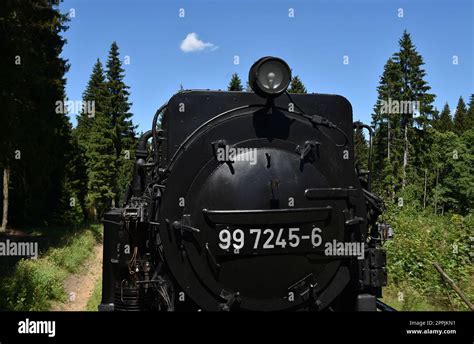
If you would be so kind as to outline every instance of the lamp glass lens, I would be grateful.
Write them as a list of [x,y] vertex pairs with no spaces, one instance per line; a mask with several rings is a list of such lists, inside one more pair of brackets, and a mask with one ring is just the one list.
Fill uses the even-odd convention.
[[286,87],[285,82],[285,68],[280,62],[276,61],[268,61],[262,65],[258,71],[258,80],[260,84],[267,92],[271,93],[275,93],[280,91],[281,87]]

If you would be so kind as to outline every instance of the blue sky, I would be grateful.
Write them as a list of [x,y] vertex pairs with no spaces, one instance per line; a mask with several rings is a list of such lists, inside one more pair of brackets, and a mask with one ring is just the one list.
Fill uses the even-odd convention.
[[[125,82],[130,86],[133,118],[140,131],[149,130],[155,110],[175,93],[181,84],[187,89],[226,89],[232,73],[237,72],[245,84],[249,68],[254,61],[263,56],[272,55],[285,59],[310,92],[337,94],[345,96],[353,105],[354,119],[370,122],[372,109],[377,97],[376,88],[385,63],[390,56],[398,50],[398,41],[405,29],[411,34],[414,43],[424,59],[428,82],[437,96],[435,104],[440,109],[447,100],[453,110],[460,95],[467,101],[474,90],[474,20],[473,0],[394,0],[328,1],[284,0],[262,1],[241,0],[223,1],[83,0],[64,0],[60,7],[63,13],[73,9],[75,13],[64,36],[67,40],[62,56],[68,60],[71,66],[67,76],[66,92],[69,100],[80,100],[95,61],[99,57],[104,63],[112,41],[118,42],[122,59],[128,56],[130,64],[125,65]],[[184,48],[203,48],[203,50],[184,52],[180,46],[189,33],[196,33]],[[344,55],[349,56],[349,65],[343,64]],[[289,8],[294,9],[294,18],[289,17]],[[234,65],[234,56],[239,56],[239,65]],[[452,64],[454,55],[458,57],[458,65]],[[185,10],[184,18],[179,17],[181,7]],[[398,17],[399,9],[403,9],[403,18]]]

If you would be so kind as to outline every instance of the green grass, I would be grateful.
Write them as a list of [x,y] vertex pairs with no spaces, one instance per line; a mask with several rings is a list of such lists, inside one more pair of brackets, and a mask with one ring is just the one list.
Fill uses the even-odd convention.
[[27,259],[22,259],[17,263],[13,272],[3,280],[0,286],[0,309],[16,311],[45,311],[50,308],[52,301],[66,301],[66,295],[62,285],[69,274],[78,272],[87,258],[91,256],[94,246],[102,239],[102,226],[97,224],[79,230],[63,232],[62,237],[52,228],[51,233],[59,247],[49,247],[37,260]]
[[86,308],[87,311],[98,311],[98,305],[100,304],[101,300],[102,282],[102,278],[98,278],[100,279],[96,282],[93,293],[91,297],[88,301]]
[[382,301],[392,307],[399,311],[443,311],[454,310],[449,308],[449,310],[445,304],[442,305],[436,304],[431,303],[429,299],[426,298],[418,292],[408,285],[401,286],[399,285],[390,285],[383,289],[383,296]]
[[443,280],[432,264],[436,261],[450,277],[467,296],[470,300],[474,301],[474,288],[472,282],[474,272],[469,253],[471,249],[469,237],[474,226],[474,218],[472,214],[464,217],[456,214],[434,215],[432,211],[420,209],[415,207],[406,206],[402,208],[390,208],[386,215],[386,221],[392,225],[395,231],[394,238],[386,242],[384,246],[387,251],[388,286],[384,290],[382,301],[399,310],[414,311],[464,311],[469,309],[460,298]]
[[100,229],[100,226],[94,225],[87,230],[76,234],[69,238],[68,242],[64,247],[51,249],[46,255],[48,260],[49,260],[55,265],[65,270],[70,273],[76,273],[80,269],[81,265],[90,255],[95,244],[101,240],[99,233]]

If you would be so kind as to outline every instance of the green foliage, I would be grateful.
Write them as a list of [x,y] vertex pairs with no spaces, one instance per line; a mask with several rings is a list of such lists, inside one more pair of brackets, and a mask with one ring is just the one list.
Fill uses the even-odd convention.
[[448,103],[446,103],[443,108],[443,109],[438,118],[436,118],[433,122],[433,128],[434,128],[439,131],[444,132],[449,131],[453,131],[453,122],[450,113],[450,109]]
[[52,222],[54,225],[79,227],[84,222],[85,216],[85,199],[87,187],[87,181],[85,161],[85,156],[75,136],[70,137],[69,149],[67,153],[67,164],[65,168],[65,176],[62,185],[62,191],[58,208],[55,210]]
[[400,309],[417,309],[418,305],[431,305],[427,309],[450,309],[451,305],[447,294],[451,299],[456,310],[466,310],[466,307],[459,298],[444,283],[432,263],[437,262],[443,269],[472,300],[474,296],[470,280],[471,276],[474,271],[470,261],[469,253],[470,249],[470,229],[474,223],[472,215],[464,217],[459,215],[443,216],[434,215],[431,211],[422,211],[419,202],[411,202],[409,193],[407,194],[402,207],[390,206],[385,220],[391,224],[395,232],[394,239],[386,242],[385,247],[387,251],[389,284],[393,295],[393,291],[402,292],[405,304]]
[[[428,130],[431,141],[428,150],[430,153],[428,163],[427,193],[428,203],[437,213],[444,212],[455,212],[463,214],[467,214],[472,209],[474,196],[474,130],[468,130],[460,137],[452,132],[440,132],[433,129]],[[423,182],[418,181],[419,185]]]
[[431,303],[431,300],[425,297],[409,284],[403,282],[397,285],[391,284],[384,288],[383,293],[383,301],[394,308],[399,311],[438,311],[453,310],[445,304],[440,305]]
[[[375,129],[373,152],[374,169],[373,174],[374,188],[386,201],[389,210],[384,216],[384,221],[390,223],[395,230],[395,239],[386,243],[388,262],[389,285],[384,292],[385,296],[394,307],[401,310],[434,310],[467,309],[450,288],[445,285],[432,263],[437,262],[455,282],[473,298],[473,288],[469,282],[473,272],[469,259],[469,232],[473,227],[472,209],[474,197],[474,130],[471,119],[472,95],[468,110],[460,97],[453,122],[448,103],[440,113],[431,106],[435,96],[429,93],[430,88],[425,80],[426,72],[422,69],[423,59],[414,46],[409,33],[405,32],[399,42],[400,50],[387,61],[378,88],[378,99],[374,107],[373,122]],[[418,111],[405,113],[395,111],[386,104],[391,100],[420,101]],[[398,300],[400,291],[405,296],[403,301]]]
[[90,230],[82,233],[78,233],[72,236],[68,241],[65,246],[52,249],[46,254],[48,260],[54,265],[64,270],[69,273],[77,273],[81,267],[81,263],[85,261],[90,255],[93,248],[96,243],[96,237],[93,232]]
[[0,308],[15,311],[44,311],[49,309],[51,300],[55,300],[64,301],[66,296],[63,287],[63,283],[66,277],[65,271],[60,269],[48,260],[27,260],[23,259],[18,262],[14,276],[4,282],[0,288],[4,299],[0,303]]
[[423,127],[427,125],[433,112],[432,102],[434,101],[435,95],[429,93],[430,87],[425,79],[426,73],[422,67],[424,64],[422,56],[417,52],[416,48],[412,42],[410,34],[405,31],[404,32],[399,42],[400,50],[393,55],[394,62],[400,66],[401,76],[400,82],[402,86],[400,90],[401,100],[412,100],[420,102],[419,113],[416,119],[412,113],[401,114],[401,123],[403,128],[405,123],[415,123]]
[[112,122],[107,113],[109,99],[105,76],[101,62],[97,59],[86,89],[83,95],[83,101],[95,101],[95,114],[83,113],[78,117],[78,124],[75,130],[75,135],[83,152],[84,152],[86,169],[87,192],[85,196],[85,202],[88,212],[89,218],[94,219],[101,216],[105,209],[109,208],[115,195],[112,190],[114,189],[115,165],[115,152],[113,142],[113,133]]
[[91,255],[93,248],[99,241],[101,237],[101,226],[93,224],[90,228],[76,232],[69,233],[62,240],[62,246],[51,248],[36,260],[26,259],[22,259],[17,263],[16,268],[12,275],[4,279],[0,285],[0,294],[3,296],[0,299],[0,309],[18,311],[45,311],[49,309],[52,301],[64,301],[66,297],[63,284],[69,273],[78,272],[83,262]]
[[460,97],[455,111],[454,118],[454,126],[453,128],[455,132],[459,135],[463,134],[465,130],[469,129],[468,126],[469,125],[468,110],[464,101],[462,97]]
[[82,112],[77,117],[77,125],[74,133],[80,145],[86,150],[90,136],[91,131],[94,131],[95,115],[97,113],[103,114],[106,112],[108,103],[108,93],[103,66],[100,60],[98,58],[93,67],[93,69],[86,88],[83,93],[83,101],[94,102],[94,113]]
[[367,170],[368,166],[367,167],[368,161],[369,147],[361,128],[357,128],[354,133],[354,143],[355,159],[355,163],[360,169]]
[[474,94],[471,94],[469,103],[468,108],[468,113],[466,123],[467,128],[471,128],[470,129],[474,128]]
[[104,70],[99,59],[95,64],[86,89],[83,95],[83,101],[95,101],[95,114],[83,113],[78,117],[78,125],[74,132],[81,148],[85,155],[87,180],[86,193],[84,197],[89,218],[96,219],[102,216],[105,211],[113,205],[118,206],[123,196],[123,192],[131,178],[133,167],[133,154],[136,142],[135,135],[135,127],[132,122],[131,118],[128,87],[124,82],[124,70],[121,63],[117,44],[114,42],[111,47],[107,62],[107,70]]
[[[426,73],[422,68],[424,63],[421,55],[417,52],[409,34],[405,31],[399,42],[400,49],[387,62],[380,80],[377,102],[374,107],[373,122],[375,127],[374,148],[374,164],[377,168],[374,174],[374,184],[380,192],[394,198],[394,194],[398,192],[406,186],[408,178],[415,179],[419,178],[426,164],[428,139],[426,133],[435,112],[432,105],[435,96],[429,93],[430,87],[425,80]],[[419,169],[408,169],[409,164]],[[407,105],[416,105],[416,109]],[[391,176],[387,181],[387,173]]]
[[300,79],[298,75],[297,75],[293,77],[290,83],[290,85],[288,89],[288,93],[307,93],[307,91],[304,85]]
[[238,75],[239,74],[235,73],[233,74],[228,86],[228,91],[243,91],[243,86],[242,88],[241,80]]
[[66,28],[67,18],[59,12],[58,6],[49,1],[39,0],[25,1],[13,0],[2,2],[0,34],[2,38],[2,47],[0,51],[0,59],[4,67],[0,73],[0,102],[2,106],[2,113],[0,117],[0,168],[9,168],[11,172],[10,191],[9,221],[12,226],[31,224],[41,224],[50,222],[55,212],[61,205],[65,174],[65,168],[68,163],[68,153],[70,137],[70,127],[67,115],[57,105],[65,99],[65,74],[68,68],[67,61],[60,57],[65,42],[61,34]]
[[92,296],[90,298],[87,303],[86,308],[87,311],[98,311],[98,307],[101,302],[102,284],[102,278],[99,278],[94,288]]
[[105,113],[109,118],[111,122],[112,138],[115,154],[115,174],[112,192],[114,195],[114,202],[118,207],[124,189],[131,179],[133,166],[132,154],[136,145],[135,132],[136,127],[132,121],[132,114],[129,112],[131,105],[128,99],[129,95],[128,88],[124,81],[124,71],[120,58],[117,43],[113,42],[110,49],[106,66],[107,85],[108,95],[108,106]]
[[402,174],[401,165],[403,149],[401,137],[402,133],[400,122],[400,118],[398,114],[392,114],[386,107],[386,103],[392,99],[394,100],[401,99],[401,67],[390,58],[385,65],[378,89],[378,98],[374,107],[373,122],[375,129],[373,144],[373,163],[375,167],[373,174],[373,183],[378,192],[393,198],[396,186],[401,184]]

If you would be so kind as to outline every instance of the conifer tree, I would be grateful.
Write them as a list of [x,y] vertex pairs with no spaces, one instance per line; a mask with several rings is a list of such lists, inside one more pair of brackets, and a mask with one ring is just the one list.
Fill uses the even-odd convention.
[[468,112],[466,124],[469,129],[474,129],[474,94],[471,94],[469,103],[468,108]]
[[362,170],[368,170],[368,164],[367,166],[368,161],[369,147],[361,128],[357,128],[354,132],[354,142],[355,160],[355,164]]
[[106,113],[97,111],[94,120],[88,141],[87,155],[87,185],[88,193],[86,199],[89,211],[89,216],[96,221],[107,210],[112,206],[115,198],[114,187],[116,183],[116,160],[115,151],[113,143],[113,128],[109,118]]
[[288,93],[307,93],[307,91],[304,85],[300,79],[298,75],[297,75],[293,77],[290,83],[290,85],[288,89]]
[[65,175],[62,184],[63,191],[60,198],[60,204],[58,209],[54,210],[54,218],[52,222],[63,225],[72,225],[77,226],[84,222],[87,215],[86,210],[87,182],[87,178],[86,161],[84,152],[79,144],[75,135],[71,135],[70,142],[68,143],[67,156],[67,164],[65,167]]
[[234,73],[231,78],[230,82],[228,86],[228,91],[243,91],[243,88],[241,84],[241,80],[238,75],[237,73]]
[[[87,85],[83,93],[83,102],[88,102],[94,106],[85,106],[80,114],[76,117],[77,121],[77,125],[74,131],[76,137],[79,144],[87,149],[88,141],[93,124],[94,124],[95,112],[99,112],[104,113],[108,105],[108,94],[105,82],[105,77],[102,63],[98,58],[93,66],[93,70]],[[90,107],[95,111],[88,111]]]
[[446,103],[443,108],[443,109],[436,120],[433,124],[434,128],[439,131],[444,132],[453,130],[453,122],[450,113],[450,109],[448,103]]
[[468,129],[468,120],[469,122],[468,114],[468,110],[464,101],[462,97],[460,97],[455,111],[454,118],[454,130],[456,134],[461,135]]
[[81,149],[84,153],[87,178],[87,193],[85,197],[88,216],[92,219],[96,220],[110,206],[115,195],[113,191],[115,184],[115,163],[116,157],[113,142],[113,127],[111,118],[108,113],[109,99],[109,95],[102,63],[97,59],[83,96],[83,102],[94,102],[93,113],[83,111],[78,117],[78,124],[75,130],[75,136]]
[[124,189],[129,182],[132,174],[133,164],[133,155],[136,141],[135,134],[135,127],[132,121],[132,115],[130,112],[131,103],[129,101],[129,88],[124,81],[124,70],[119,55],[118,45],[113,41],[108,56],[106,73],[107,81],[107,87],[109,95],[106,113],[110,118],[113,130],[113,136],[112,136],[116,159],[115,166],[116,175],[115,178],[116,182],[111,193],[115,194],[113,203],[117,206],[124,195]]
[[[422,67],[424,63],[421,55],[417,52],[415,47],[412,42],[410,35],[405,30],[399,42],[400,47],[400,51],[394,54],[394,62],[399,64],[401,69],[401,101],[408,101],[412,104],[418,104],[415,111],[407,111],[401,114],[401,128],[403,131],[403,139],[404,143],[402,171],[402,188],[406,185],[407,181],[408,165],[410,163],[415,166],[423,166],[427,157],[426,154],[427,144],[425,141],[424,131],[432,119],[434,95],[428,92],[431,88],[425,80],[426,72]],[[414,159],[409,159],[411,155]]]
[[[374,165],[378,167],[379,171],[375,173],[375,180],[387,191],[387,181],[392,178],[392,199],[397,188],[403,189],[409,179],[413,181],[420,177],[419,172],[429,161],[428,149],[429,141],[427,130],[434,114],[432,103],[435,96],[429,93],[430,87],[425,80],[426,72],[422,69],[423,59],[412,43],[410,35],[405,31],[399,42],[400,49],[386,64],[378,91],[379,95],[374,111],[373,122],[376,128],[374,143]],[[391,102],[396,106],[385,106]],[[386,162],[382,157],[385,152]],[[413,166],[417,168],[408,168]]]
[[399,64],[395,63],[391,57],[386,63],[377,88],[378,94],[378,98],[374,108],[374,112],[372,116],[372,124],[375,129],[374,138],[373,161],[374,168],[372,172],[374,185],[378,190],[388,197],[393,199],[397,187],[401,182],[401,176],[400,165],[402,148],[400,144],[401,140],[400,114],[396,111],[392,111],[391,102],[401,99],[401,76],[402,72]]

